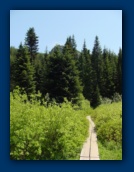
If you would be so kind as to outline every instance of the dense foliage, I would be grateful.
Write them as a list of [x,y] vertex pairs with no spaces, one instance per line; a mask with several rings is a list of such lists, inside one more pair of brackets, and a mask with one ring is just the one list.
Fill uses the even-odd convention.
[[[105,48],[102,51],[100,44],[98,36],[96,36],[92,52],[86,47],[86,42],[84,41],[82,52],[78,52],[76,48],[77,46],[74,35],[67,38],[65,45],[61,46],[56,45],[48,54],[47,50],[44,54],[38,53],[38,38],[35,32],[34,28],[29,28],[26,34],[25,45],[20,44],[18,49],[11,47],[10,50],[10,57],[11,61],[10,65],[11,73],[10,77],[11,85],[10,90],[13,91],[16,86],[27,87],[28,93],[31,93],[40,91],[43,97],[47,94],[49,95],[51,100],[54,99],[58,102],[62,103],[65,97],[70,101],[70,100],[77,104],[77,102],[81,93],[83,94],[85,98],[89,100],[92,107],[95,108],[102,103],[100,97],[112,99],[113,95],[116,93],[122,94],[122,52],[121,48],[118,55]],[[18,81],[19,78],[25,82],[25,80],[30,85],[24,84],[20,84]],[[16,70],[19,71],[17,78],[16,75]],[[28,78],[25,77],[28,72]],[[26,47],[28,52],[26,54]],[[19,66],[21,71],[18,70]],[[25,66],[24,68],[21,66]],[[21,59],[24,58],[24,60]]]
[[75,110],[71,103],[67,102],[67,101],[59,105],[57,105],[55,101],[47,106],[45,101],[41,107],[40,101],[36,100],[41,96],[39,95],[34,95],[30,102],[28,100],[26,94],[20,94],[20,92],[17,88],[10,96],[10,155],[11,159],[22,160],[60,160],[79,159],[79,158],[83,143],[88,135],[88,130],[89,124],[85,117],[85,114],[83,110]]
[[97,134],[98,139],[99,143],[99,148],[100,158],[103,160],[121,160],[122,158],[122,103],[120,102],[117,103],[107,104],[99,106],[99,107],[94,110],[93,110],[91,114],[94,121],[95,121]]

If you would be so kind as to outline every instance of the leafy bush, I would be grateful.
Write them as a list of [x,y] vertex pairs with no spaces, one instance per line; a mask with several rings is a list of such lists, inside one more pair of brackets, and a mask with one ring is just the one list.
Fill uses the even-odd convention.
[[106,144],[108,145],[104,145],[100,142],[98,142],[100,156],[101,160],[121,160],[122,158],[122,148],[120,148],[117,146],[116,146],[114,142],[110,142]]
[[115,93],[111,99],[106,97],[101,97],[101,104],[110,104],[114,102],[121,102],[122,101],[122,97],[119,93]]
[[112,102],[118,102],[122,101],[122,97],[119,93],[115,93],[112,99]]
[[[114,103],[105,105],[101,105],[93,111],[92,112],[92,118],[94,119],[96,126],[97,135],[99,143],[99,150],[101,159],[121,159],[122,155],[122,103],[120,102],[116,103]],[[111,158],[109,157],[112,156]]]
[[21,95],[18,89],[10,94],[10,155],[11,159],[22,160],[60,160],[79,159],[81,149],[84,142],[88,134],[88,130],[89,124],[84,115],[83,110],[74,110],[71,103],[67,102],[60,105],[55,104],[57,103],[49,104],[47,108],[46,106],[40,105],[40,102],[36,100],[37,95],[33,95],[33,99],[30,103],[25,94]]
[[101,99],[101,104],[111,104],[112,100],[106,97],[102,98]]

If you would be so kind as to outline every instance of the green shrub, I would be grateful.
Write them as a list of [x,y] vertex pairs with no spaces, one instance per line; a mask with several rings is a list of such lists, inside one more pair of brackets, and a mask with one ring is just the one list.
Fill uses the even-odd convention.
[[115,93],[112,99],[112,102],[121,102],[122,101],[122,97],[119,93]]
[[101,99],[101,104],[111,104],[112,100],[106,97],[102,98]]
[[103,159],[116,159],[114,160],[121,159],[122,157],[122,103],[120,102],[116,103],[101,105],[93,111],[92,112],[92,117],[95,122],[96,126],[97,135],[99,143],[99,148],[100,158]]
[[116,146],[114,142],[110,142],[106,144],[108,145],[105,145],[100,142],[98,142],[99,148],[100,159],[103,160],[122,160],[122,148],[117,146]]
[[119,93],[115,93],[111,99],[106,97],[101,97],[101,104],[110,104],[114,102],[121,102],[122,101],[122,97]]
[[37,95],[33,95],[33,101],[29,102],[25,94],[21,95],[18,89],[14,91],[14,92],[10,94],[10,155],[11,159],[22,160],[60,160],[79,159],[81,149],[86,138],[88,134],[88,130],[89,124],[84,115],[83,111],[79,110],[75,110],[70,102],[68,102],[58,105],[55,103],[49,104],[48,107],[41,105],[39,101],[36,100]]

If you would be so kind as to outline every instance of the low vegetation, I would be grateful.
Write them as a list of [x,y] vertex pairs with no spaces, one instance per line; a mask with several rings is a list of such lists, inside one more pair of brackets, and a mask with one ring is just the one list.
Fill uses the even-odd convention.
[[91,114],[94,121],[96,125],[97,137],[98,137],[99,147],[100,159],[103,160],[121,160],[122,158],[122,104],[121,102],[115,103],[115,102],[111,104],[105,104],[101,105],[94,110],[93,110]]
[[30,103],[27,98],[26,94],[21,95],[19,90],[15,90],[10,96],[10,155],[11,159],[22,160],[74,160],[79,158],[83,143],[88,135],[88,130],[89,124],[85,117],[85,112],[82,110],[75,110],[79,108],[77,108],[67,101],[59,105],[54,102],[48,105],[45,102],[40,105],[40,101],[35,100],[41,95],[34,96]]

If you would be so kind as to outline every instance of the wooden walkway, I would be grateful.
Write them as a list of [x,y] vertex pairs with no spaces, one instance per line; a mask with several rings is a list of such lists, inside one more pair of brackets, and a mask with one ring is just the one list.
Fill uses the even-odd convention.
[[100,160],[99,158],[99,154],[97,140],[97,136],[95,130],[95,125],[90,116],[87,116],[87,120],[88,119],[90,123],[89,132],[89,136],[83,146],[80,156],[80,160]]

